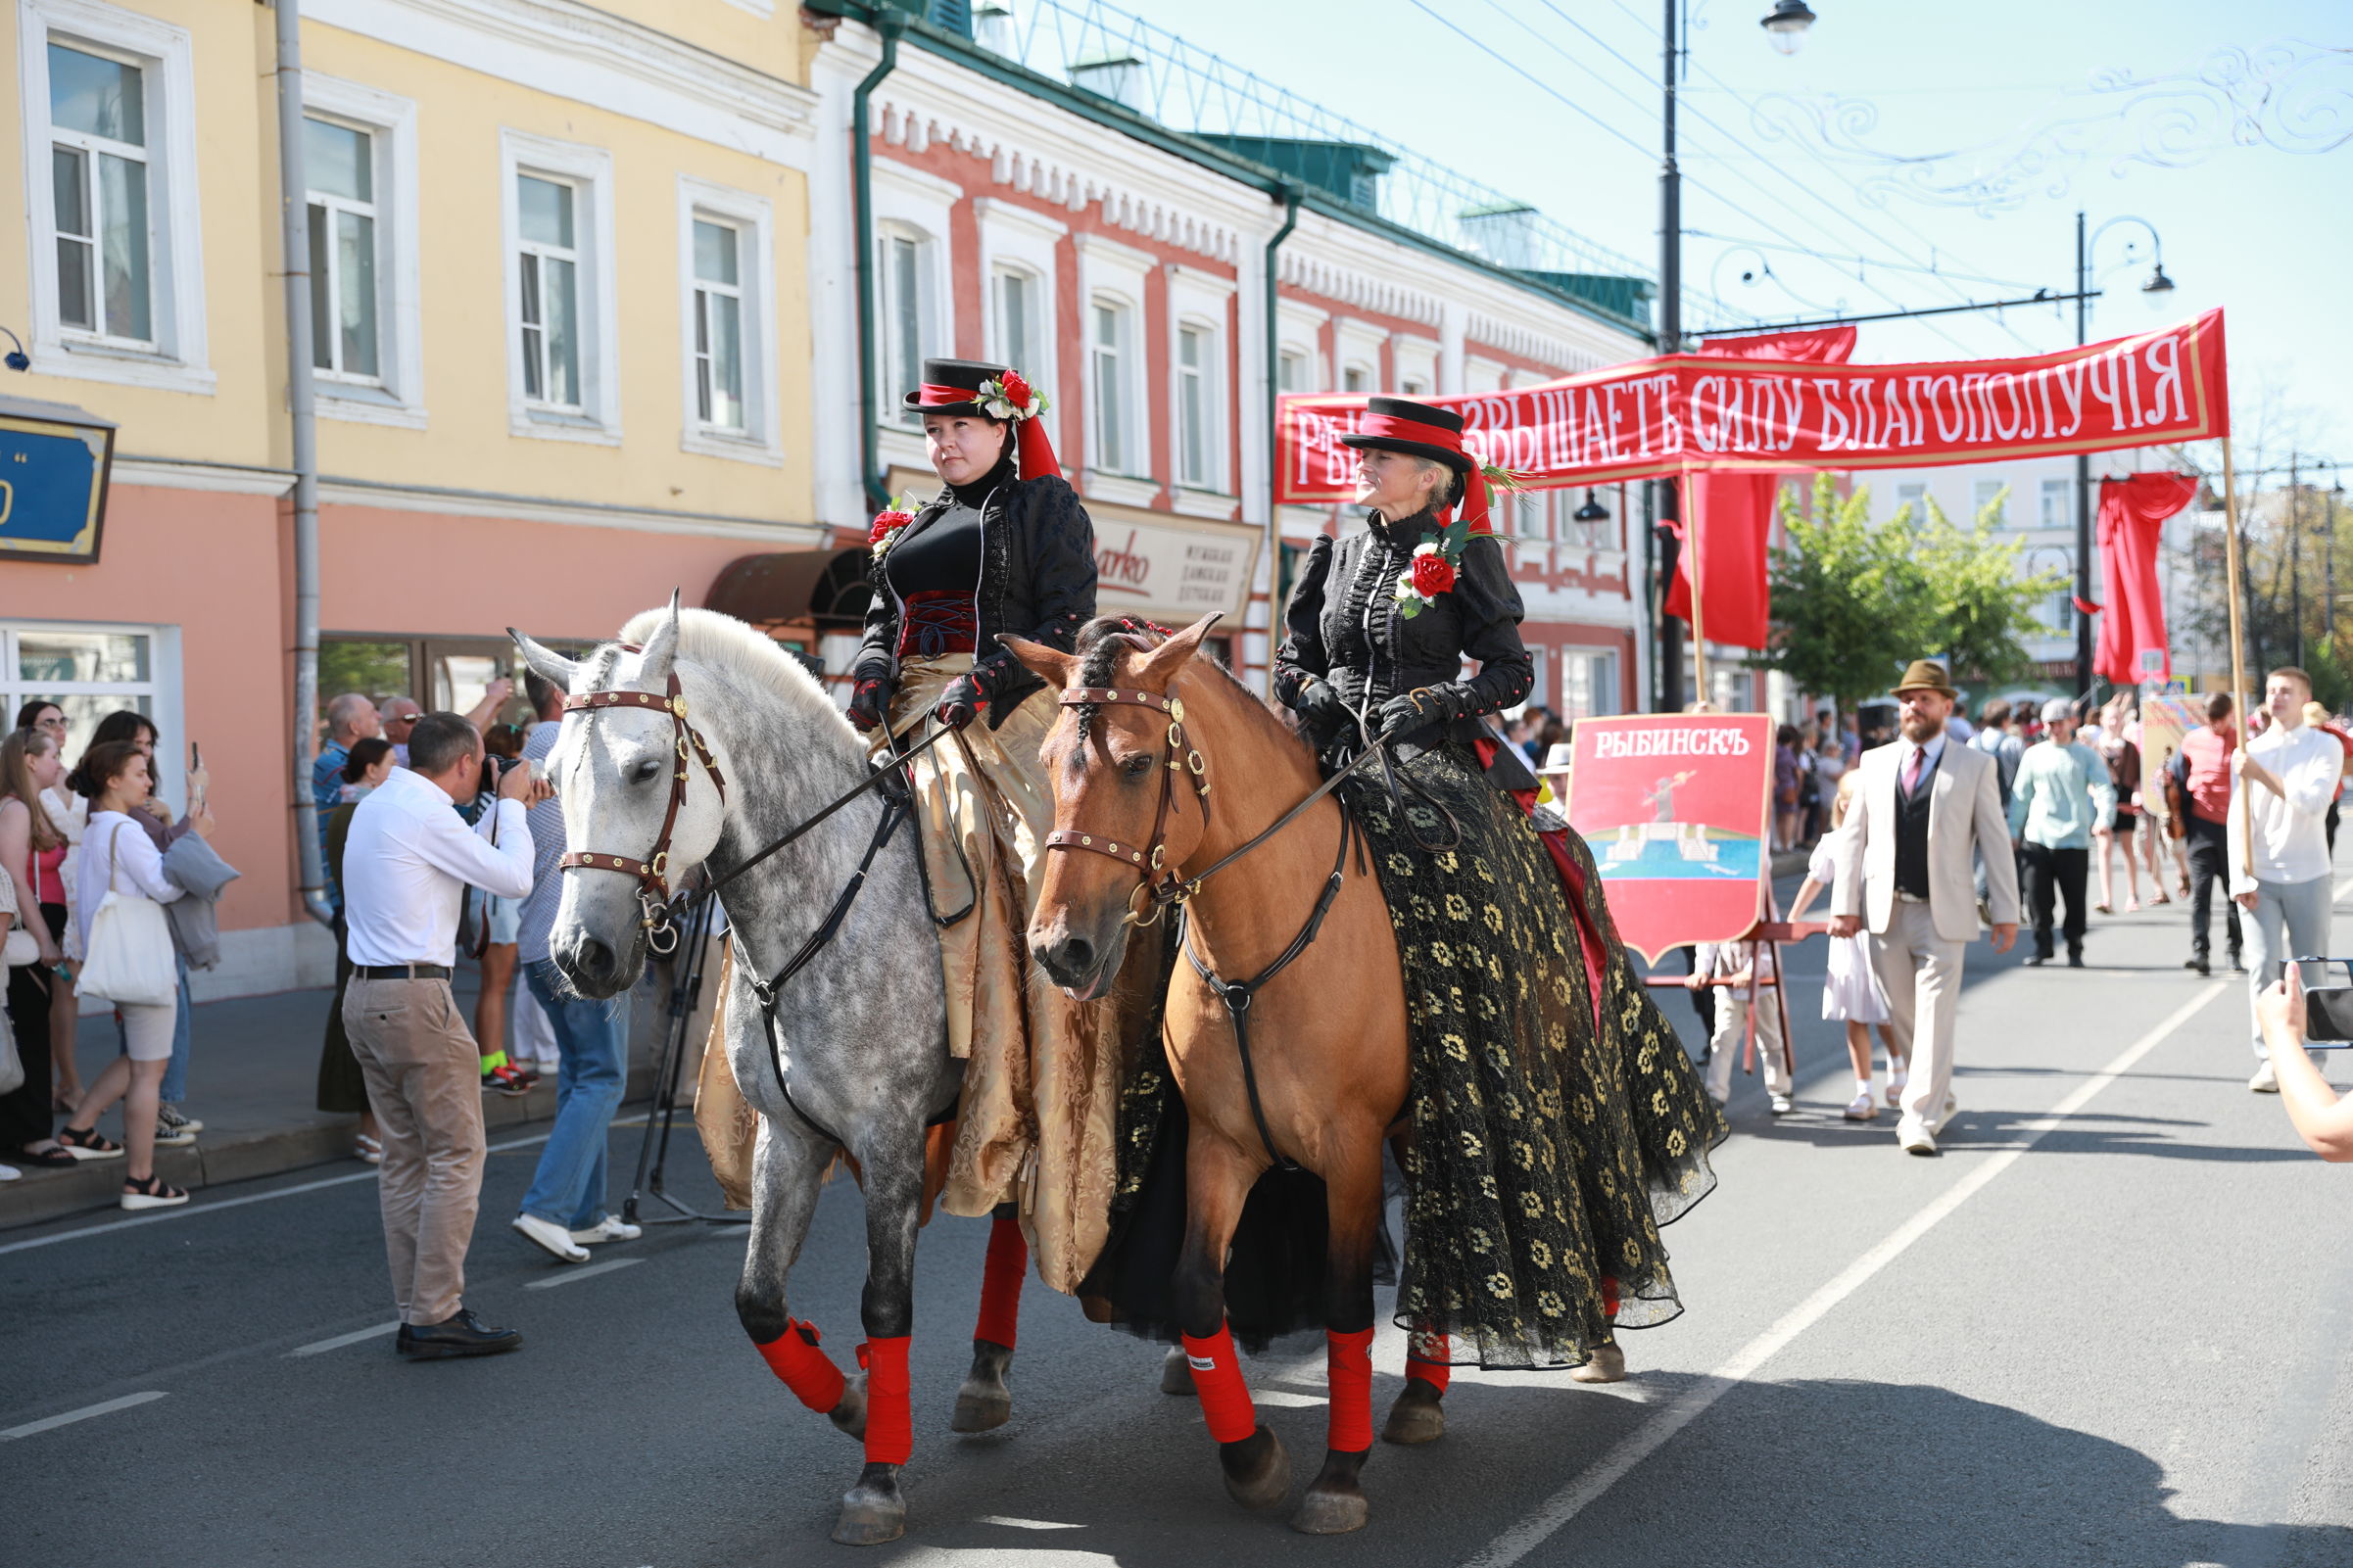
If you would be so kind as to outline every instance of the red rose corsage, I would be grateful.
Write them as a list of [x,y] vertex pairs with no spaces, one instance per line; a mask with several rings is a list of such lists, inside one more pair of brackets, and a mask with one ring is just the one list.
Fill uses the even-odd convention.
[[1050,406],[1049,399],[1035,391],[1018,371],[1008,369],[1000,376],[984,382],[979,390],[981,404],[986,412],[997,419],[1017,422],[1036,417]]
[[1459,580],[1461,559],[1468,537],[1468,523],[1458,519],[1439,532],[1425,535],[1414,552],[1407,570],[1399,574],[1394,595],[1401,617],[1412,619],[1441,594],[1451,591]]
[[913,520],[914,512],[904,499],[894,499],[891,506],[877,513],[870,528],[869,544],[872,556],[878,560],[883,557],[898,536]]

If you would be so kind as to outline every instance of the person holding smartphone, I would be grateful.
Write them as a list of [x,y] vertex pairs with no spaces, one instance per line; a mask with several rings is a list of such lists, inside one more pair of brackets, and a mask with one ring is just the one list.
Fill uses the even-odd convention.
[[2296,1131],[2325,1162],[2353,1163],[2353,1101],[2338,1097],[2307,1054],[2308,1010],[2299,966],[2287,965],[2281,977],[2258,993],[2255,1008],[2258,1025],[2269,1051],[2268,1060],[2277,1079],[2277,1090]]

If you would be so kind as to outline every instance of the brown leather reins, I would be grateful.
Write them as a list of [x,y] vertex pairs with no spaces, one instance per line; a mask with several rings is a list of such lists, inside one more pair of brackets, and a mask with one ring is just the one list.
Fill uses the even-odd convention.
[[674,728],[674,764],[671,789],[661,828],[645,860],[586,849],[566,852],[557,863],[560,870],[589,869],[620,872],[638,879],[643,924],[652,952],[665,956],[677,947],[677,931],[669,914],[668,856],[675,824],[688,792],[690,753],[700,762],[724,802],[727,783],[702,736],[689,721],[687,703],[675,671],[668,674],[664,695],[631,689],[607,689],[567,695],[563,705],[565,712],[589,712],[625,705],[666,714]]

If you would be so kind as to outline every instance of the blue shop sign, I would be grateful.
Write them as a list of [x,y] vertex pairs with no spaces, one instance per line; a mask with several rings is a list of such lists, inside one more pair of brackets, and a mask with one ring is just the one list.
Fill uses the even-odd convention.
[[117,426],[72,405],[0,397],[0,559],[94,564],[98,558]]

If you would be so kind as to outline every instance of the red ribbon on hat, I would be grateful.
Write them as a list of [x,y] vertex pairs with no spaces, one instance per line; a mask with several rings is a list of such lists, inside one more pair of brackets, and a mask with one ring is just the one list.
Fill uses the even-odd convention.
[[[1459,431],[1386,414],[1368,414],[1360,423],[1356,433],[1415,442],[1437,447],[1466,456]],[[1473,459],[1467,473],[1464,475],[1464,514],[1471,534],[1492,534],[1487,482],[1479,464]],[[1437,507],[1433,514],[1442,527],[1451,517],[1452,507]]]
[[[1063,472],[1048,437],[1036,418],[1032,416],[1015,420],[1017,468],[1021,478],[1063,477]],[[983,404],[983,396],[978,390],[923,382],[918,387],[918,411],[934,407]]]

